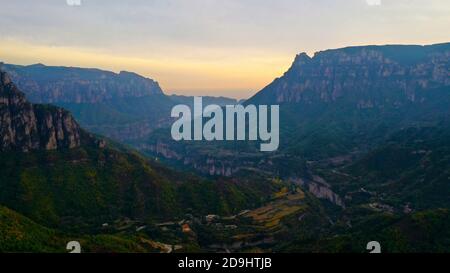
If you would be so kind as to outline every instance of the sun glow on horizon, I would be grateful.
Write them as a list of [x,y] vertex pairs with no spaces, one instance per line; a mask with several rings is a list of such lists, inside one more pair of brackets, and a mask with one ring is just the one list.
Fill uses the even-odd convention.
[[68,66],[90,68],[96,68],[115,72],[126,71],[134,72],[157,81],[166,94],[225,96],[241,99],[248,98],[268,84],[276,77],[280,76],[288,69],[294,56],[282,56],[274,57],[249,55],[245,52],[235,52],[236,60],[226,59],[215,61],[204,59],[195,60],[187,58],[183,59],[174,57],[158,56],[151,58],[147,57],[141,58],[134,56],[121,56],[89,49],[65,47],[34,45],[12,40],[0,40],[0,62],[24,65],[40,63],[51,66]]
[[188,0],[169,0],[97,1],[93,0],[71,1],[69,6],[66,1],[44,0],[21,0],[17,1],[3,1],[0,13],[0,61],[16,64],[42,63],[48,65],[91,67],[117,72],[123,70],[131,71],[158,81],[165,92],[169,94],[225,96],[240,98],[248,98],[284,73],[292,63],[296,54],[304,52],[311,56],[317,51],[348,46],[394,44],[428,44],[449,42],[448,28],[450,24],[450,0],[350,0],[346,1],[326,0],[321,1],[303,0]]

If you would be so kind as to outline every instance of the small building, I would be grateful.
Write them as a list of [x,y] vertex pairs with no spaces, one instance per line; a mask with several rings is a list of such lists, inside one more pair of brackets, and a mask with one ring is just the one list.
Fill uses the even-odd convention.
[[182,227],[182,232],[185,233],[191,233],[192,231],[192,230],[188,224],[183,224]]

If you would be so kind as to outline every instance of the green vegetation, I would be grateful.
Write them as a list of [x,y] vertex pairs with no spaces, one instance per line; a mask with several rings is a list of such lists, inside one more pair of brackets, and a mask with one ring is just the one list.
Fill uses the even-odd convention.
[[367,253],[366,244],[371,241],[377,241],[381,244],[383,253],[412,253],[416,252],[425,253],[448,253],[450,250],[450,214],[448,210],[444,209],[437,209],[413,213],[415,214],[404,216],[397,216],[386,214],[377,214],[365,217],[365,220],[351,228],[341,231],[335,229],[327,233],[322,234],[321,239],[317,238],[313,241],[309,240],[297,240],[281,247],[279,251],[294,252],[316,252],[339,253]]
[[80,242],[83,252],[121,252],[125,253],[148,252],[157,251],[147,244],[143,244],[140,238],[124,236],[125,235],[112,235],[82,236],[72,235],[44,227],[25,217],[7,208],[0,206],[0,253],[4,252],[33,253],[31,252],[47,253],[62,253],[69,252],[66,248],[67,243],[74,240]]
[[260,204],[263,197],[272,194],[272,183],[259,183],[243,180],[237,181],[210,181],[188,174],[178,173],[146,159],[134,153],[124,153],[113,148],[99,149],[91,146],[63,151],[43,151],[24,154],[19,152],[2,153],[0,160],[0,183],[2,190],[0,194],[0,203],[20,212],[41,223],[66,229],[81,230],[113,220],[123,216],[144,221],[170,219],[177,218],[190,210],[198,214],[219,213],[225,215]]

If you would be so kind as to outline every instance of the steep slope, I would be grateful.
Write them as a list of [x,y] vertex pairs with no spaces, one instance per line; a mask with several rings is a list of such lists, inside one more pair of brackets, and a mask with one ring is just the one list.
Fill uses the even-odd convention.
[[319,238],[312,239],[309,237],[304,237],[295,234],[291,234],[291,241],[278,245],[276,250],[282,252],[349,253],[366,253],[370,252],[366,248],[368,242],[372,241],[376,241],[380,243],[382,253],[449,253],[450,235],[450,213],[448,209],[433,209],[414,213],[407,215],[395,215],[387,213],[379,213],[365,216],[352,226],[345,229],[341,226],[335,228],[326,233],[321,234]]
[[174,102],[168,97],[164,95],[158,83],[152,80],[130,72],[123,71],[117,74],[113,72],[96,69],[91,69],[71,67],[56,67],[39,64],[27,66],[4,64],[3,68],[10,76],[13,82],[26,93],[28,99],[33,103],[50,103],[65,108],[71,112],[85,129],[121,141],[130,140],[146,136],[156,128],[167,126],[170,122],[170,110]]
[[437,208],[450,208],[450,201],[448,197],[450,193],[450,123],[442,123],[436,127],[423,127],[403,129],[392,135],[390,139],[355,162],[336,171],[324,170],[324,177],[331,182],[334,189],[346,197],[348,204],[363,206],[373,206],[390,210],[395,210],[399,212]]
[[245,181],[224,181],[212,182],[192,175],[178,173],[159,165],[123,148],[111,146],[82,130],[66,111],[59,108],[31,104],[26,101],[22,93],[18,90],[5,73],[1,72],[0,93],[0,108],[3,113],[0,126],[1,153],[0,162],[0,203],[25,215],[43,224],[72,229],[78,229],[100,225],[102,221],[111,221],[123,217],[144,221],[160,219],[176,218],[191,210],[197,213],[218,213],[229,214],[260,203],[262,197],[269,195],[273,191],[270,183],[253,184]]
[[81,243],[81,250],[83,253],[98,252],[121,252],[128,253],[151,252],[157,252],[158,250],[147,244],[135,237],[120,235],[97,235],[95,236],[81,235],[74,236],[52,229],[47,228],[39,224],[20,214],[0,205],[0,253],[63,253],[70,252],[65,248],[68,242],[76,240]]
[[[3,68],[10,76],[15,84],[26,93],[28,99],[33,103],[44,103],[56,105],[70,111],[75,117],[82,127],[92,132],[106,136],[115,140],[133,144],[140,139],[148,137],[155,129],[170,126],[171,122],[170,113],[172,107],[177,104],[193,104],[193,98],[188,96],[166,96],[157,82],[134,73],[123,71],[117,74],[113,72],[95,69],[47,66],[40,64],[25,66],[8,64],[4,64]],[[226,103],[235,103],[236,100],[225,98],[205,97],[205,102],[222,105]]]
[[433,124],[449,117],[450,92],[450,43],[425,46],[370,46],[354,47],[318,52],[311,59],[304,53],[297,56],[291,68],[280,78],[275,80],[248,101],[248,103],[265,104],[281,104],[281,115],[280,120],[284,142],[282,141],[281,148],[290,153],[297,154],[316,159],[344,154],[356,149],[363,149],[382,142],[392,133],[403,127],[421,124]]
[[331,102],[345,99],[359,109],[382,107],[388,105],[395,105],[399,106],[408,102],[421,102],[425,100],[423,90],[450,86],[449,70],[450,66],[450,44],[438,44],[428,46],[403,46],[399,45],[350,47],[341,49],[321,51],[317,53],[311,58],[305,53],[298,54],[291,67],[282,77],[275,80],[247,102],[252,103],[303,103],[308,104],[320,102]]
[[[425,46],[369,46],[353,47],[317,52],[312,59],[304,53],[298,55],[289,70],[281,77],[275,80],[244,104],[280,105],[280,143],[279,150],[273,154],[260,153],[254,144],[242,143],[176,143],[170,140],[170,132],[161,130],[155,133],[140,147],[142,151],[185,164],[202,172],[214,174],[230,175],[238,171],[243,167],[261,169],[286,177],[297,176],[296,170],[301,170],[305,167],[302,161],[323,160],[330,158],[360,156],[386,141],[391,135],[400,129],[411,126],[432,126],[450,118],[450,43]],[[292,173],[280,171],[281,167],[293,170]],[[283,158],[280,163],[275,162],[277,158]]]
[[14,85],[9,77],[6,73],[1,72],[0,77],[0,115],[1,123],[0,134],[2,138],[0,145],[0,150],[4,151],[9,150],[17,150],[28,151],[41,149],[52,150],[60,148],[72,148],[79,147],[81,143],[82,134],[79,126],[69,113],[62,109],[50,106],[40,105],[33,105],[26,101],[25,96]]
[[22,90],[26,90],[27,98],[34,103],[98,103],[117,98],[143,97],[153,95],[163,95],[162,91],[157,82],[130,72],[123,71],[117,74],[112,72],[95,69],[90,69],[71,67],[56,67],[39,64],[27,66],[4,64],[3,69],[8,73],[15,84]]

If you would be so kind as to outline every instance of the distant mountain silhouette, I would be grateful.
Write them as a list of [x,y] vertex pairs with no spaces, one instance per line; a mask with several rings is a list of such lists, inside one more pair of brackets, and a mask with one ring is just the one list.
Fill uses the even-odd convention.
[[[181,103],[189,105],[193,104],[193,98],[188,96],[166,96],[156,81],[141,76],[135,73],[122,71],[118,74],[113,72],[95,69],[71,67],[49,66],[38,64],[26,66],[8,64],[4,64],[3,69],[8,72],[11,78],[20,89],[24,91],[30,101],[34,103],[49,103],[65,108],[71,112],[84,128],[92,132],[103,135],[118,141],[129,142],[148,137],[155,129],[170,126],[172,121],[170,115],[171,108],[175,105]],[[226,98],[206,97],[204,102],[222,105],[228,103],[235,103],[235,100]]]
[[159,95],[163,94],[161,89],[158,83],[151,79],[145,78],[135,73],[123,71],[117,74],[113,72],[96,69],[91,69],[72,67],[68,67],[46,66],[42,64],[38,64],[26,66],[4,64],[3,69],[8,72],[11,78],[22,90],[26,90],[26,94],[30,101],[37,103],[97,103],[118,98],[143,97],[151,95]]
[[[280,104],[280,149],[273,157],[259,153],[252,144],[218,143],[205,143],[197,144],[171,142],[169,134],[161,130],[153,135],[142,147],[143,151],[183,163],[205,173],[231,175],[243,168],[257,168],[288,176],[303,168],[298,166],[281,171],[280,166],[272,161],[280,159],[279,154],[315,160],[366,151],[388,139],[389,135],[404,127],[420,125],[432,125],[450,119],[450,43],[426,46],[405,46],[401,45],[349,47],[318,52],[311,58],[304,53],[297,55],[291,67],[282,77],[278,78],[244,103],[246,104],[267,105]],[[197,158],[195,151],[201,151],[202,155]]]
[[383,107],[387,104],[392,105],[399,105],[408,102],[421,102],[425,95],[424,90],[446,87],[450,86],[449,68],[450,64],[450,43],[425,46],[409,46],[405,45],[369,46],[352,47],[318,52],[311,58],[304,53],[297,55],[290,69],[281,77],[275,80],[249,100],[248,103],[299,103],[310,104],[316,102],[329,102],[345,100],[352,103],[359,108]]

